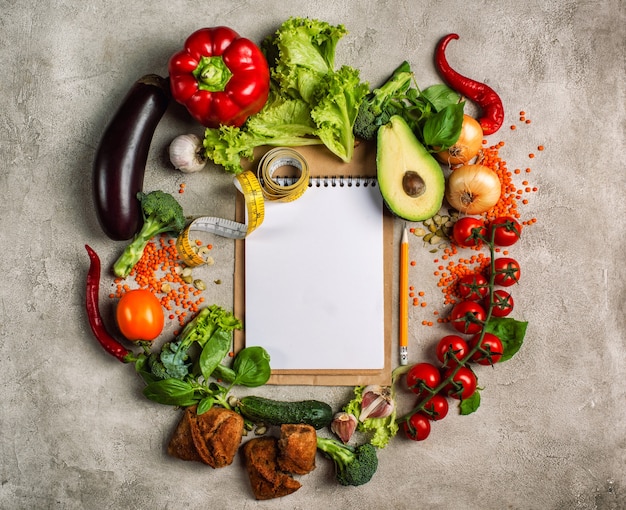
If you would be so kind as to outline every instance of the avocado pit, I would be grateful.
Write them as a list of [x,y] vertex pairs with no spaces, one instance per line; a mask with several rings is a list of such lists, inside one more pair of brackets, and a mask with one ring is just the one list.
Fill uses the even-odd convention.
[[405,193],[409,196],[413,198],[418,197],[424,193],[426,189],[426,185],[424,181],[418,173],[414,171],[410,170],[404,173],[402,181],[402,186]]

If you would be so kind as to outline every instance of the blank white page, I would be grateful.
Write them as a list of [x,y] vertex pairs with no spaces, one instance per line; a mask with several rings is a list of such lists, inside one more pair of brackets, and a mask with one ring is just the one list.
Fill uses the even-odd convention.
[[264,223],[245,240],[245,333],[247,346],[260,345],[267,350],[271,358],[270,364],[273,370],[378,370],[384,368],[385,357],[384,343],[383,203],[376,185],[330,185],[330,178],[328,186],[312,184],[299,199],[289,203],[266,202]]

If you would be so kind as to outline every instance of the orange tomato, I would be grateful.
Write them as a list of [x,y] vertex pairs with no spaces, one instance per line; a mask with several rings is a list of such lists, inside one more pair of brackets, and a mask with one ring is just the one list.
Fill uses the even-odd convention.
[[160,334],[164,326],[164,314],[159,300],[153,293],[145,289],[135,289],[127,292],[121,297],[118,303],[116,311],[116,318],[118,326],[123,336],[132,341],[152,341]]

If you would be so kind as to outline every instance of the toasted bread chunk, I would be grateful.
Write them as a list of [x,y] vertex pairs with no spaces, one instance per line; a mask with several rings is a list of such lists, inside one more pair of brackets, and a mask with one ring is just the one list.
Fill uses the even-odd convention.
[[296,474],[303,475],[308,473],[315,469],[315,460],[317,448],[317,436],[314,427],[304,424],[283,424],[280,428],[281,435],[278,441],[278,455],[277,460],[279,468],[284,471]]
[[220,468],[231,464],[241,443],[244,423],[243,418],[236,412],[215,406],[199,416],[195,405],[186,409],[168,445],[168,454],[184,460],[200,461],[214,468]]
[[194,444],[202,461],[214,468],[220,468],[231,464],[240,445],[243,436],[244,420],[238,413],[224,408],[213,407],[199,416],[195,409],[190,414],[191,431]]
[[167,450],[169,455],[187,461],[202,461],[194,444],[191,432],[190,414],[196,410],[190,412],[190,408],[186,409],[175,430],[169,442]]
[[258,500],[266,500],[285,496],[291,494],[300,488],[301,484],[286,473],[280,470],[277,463],[278,447],[278,439],[271,437],[261,437],[248,440],[242,447],[246,466],[254,496]]

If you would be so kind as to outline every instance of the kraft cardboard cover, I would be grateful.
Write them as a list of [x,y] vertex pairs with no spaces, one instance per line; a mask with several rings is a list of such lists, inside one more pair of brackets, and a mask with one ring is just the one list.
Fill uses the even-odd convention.
[[[383,291],[384,315],[383,336],[380,340],[384,350],[384,365],[382,369],[281,369],[273,369],[269,384],[288,385],[353,386],[357,385],[378,384],[388,385],[391,381],[392,322],[393,254],[393,217],[383,205],[382,219],[383,225],[382,247],[383,251]],[[375,145],[360,143],[355,149],[351,163],[344,163],[323,146],[312,146],[295,148],[307,161],[312,177],[342,176],[347,177],[376,177]],[[244,322],[244,330],[235,332],[234,341],[234,349],[236,353],[246,345],[245,334],[246,315],[245,304],[245,240],[237,240],[235,246],[234,311],[236,316]],[[245,206],[242,194],[237,194],[236,217],[237,221],[243,222],[245,217]],[[271,148],[262,148],[255,156],[254,163],[246,162],[244,166],[255,172],[260,157]],[[259,229],[264,228],[262,223]]]

